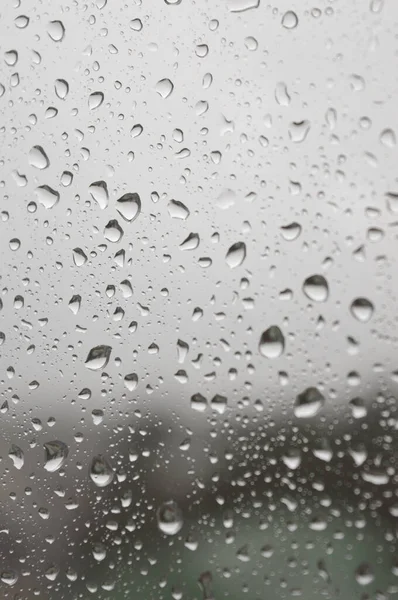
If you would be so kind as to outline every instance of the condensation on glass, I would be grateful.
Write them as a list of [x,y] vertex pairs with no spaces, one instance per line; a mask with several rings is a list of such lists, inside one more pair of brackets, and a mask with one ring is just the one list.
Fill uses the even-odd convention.
[[3,0],[0,9],[0,251],[0,383],[1,457],[0,598],[12,600],[119,600],[131,598],[186,600],[325,598],[386,600],[398,594],[397,529],[398,506],[397,475],[397,250],[398,206],[397,99],[398,5],[392,0],[123,0]]

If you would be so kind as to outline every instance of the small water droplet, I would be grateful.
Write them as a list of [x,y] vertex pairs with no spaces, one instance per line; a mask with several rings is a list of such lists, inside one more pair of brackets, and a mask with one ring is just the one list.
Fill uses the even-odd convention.
[[24,462],[24,454],[22,450],[18,445],[12,444],[9,451],[8,455],[12,460],[15,468],[19,470],[23,468]]
[[58,97],[59,98],[63,100],[66,98],[69,92],[69,85],[66,80],[61,79],[57,79],[55,83],[55,92]]
[[246,257],[246,246],[244,242],[237,242],[230,247],[226,255],[225,259],[227,263],[230,268],[235,268],[241,266],[244,261]]
[[123,230],[120,226],[117,220],[111,219],[106,225],[104,229],[104,237],[110,242],[114,243],[118,243],[122,238],[124,234]]
[[106,181],[96,181],[89,186],[89,190],[92,197],[98,204],[103,211],[108,206],[109,196]]
[[124,379],[124,383],[127,389],[131,392],[135,390],[138,384],[138,377],[136,373],[133,373],[126,375]]
[[112,349],[110,346],[104,345],[100,345],[95,347],[90,350],[85,362],[86,367],[92,370],[100,370],[106,367],[109,361]]
[[47,28],[47,32],[49,36],[53,41],[58,42],[62,41],[64,37],[65,33],[65,29],[63,24],[62,22],[58,20],[54,20],[49,23]]
[[366,298],[357,298],[352,302],[351,307],[351,312],[354,317],[359,321],[365,323],[369,321],[373,316],[374,308],[373,304]]
[[285,345],[285,340],[282,332],[279,327],[274,325],[270,327],[262,333],[259,344],[259,350],[262,355],[263,356],[270,359],[274,359],[279,357],[283,354]]
[[289,241],[293,241],[298,238],[301,233],[302,229],[301,225],[297,222],[293,222],[289,224],[281,227],[282,235],[285,240]]
[[324,302],[328,299],[329,291],[327,280],[321,275],[314,275],[307,278],[304,282],[303,286],[303,290],[306,296],[311,300],[317,302]]
[[288,93],[286,84],[283,82],[279,82],[276,87],[275,90],[275,98],[277,102],[280,106],[288,106],[290,103],[291,99],[289,93]]
[[87,261],[88,260],[86,255],[82,249],[80,248],[77,248],[73,249],[73,258],[74,264],[78,267],[80,267],[84,265]]
[[295,12],[290,10],[283,15],[282,20],[282,24],[284,28],[289,29],[293,29],[297,27],[298,23],[298,18]]
[[172,93],[174,88],[174,86],[170,79],[164,78],[157,82],[156,86],[155,87],[157,93],[164,99],[168,98]]
[[324,397],[319,391],[316,387],[309,387],[297,396],[294,407],[294,413],[297,418],[309,418],[315,416],[323,406],[325,401]]
[[45,463],[44,468],[49,472],[54,472],[60,469],[64,463],[68,455],[68,446],[64,443],[60,441],[56,440],[44,444],[45,454]]
[[199,235],[196,233],[190,233],[188,236],[179,246],[181,250],[194,250],[199,246],[200,240]]
[[373,571],[371,567],[368,563],[363,563],[355,570],[355,576],[356,580],[359,584],[363,586],[368,585],[374,580],[374,575]]
[[41,146],[36,145],[30,150],[29,155],[29,164],[34,167],[38,169],[46,169],[50,163],[48,158],[44,150]]
[[113,480],[114,476],[114,472],[112,468],[106,458],[101,455],[97,455],[92,460],[89,472],[89,476],[96,486],[101,488],[108,486]]
[[38,202],[47,209],[51,209],[58,203],[60,198],[60,194],[49,186],[43,185],[36,188],[35,192],[37,196]]
[[305,120],[297,122],[292,122],[289,127],[289,135],[291,140],[295,143],[299,143],[303,142],[306,138],[310,129],[311,125],[308,120]]
[[181,511],[176,502],[172,501],[167,501],[161,505],[158,509],[156,514],[158,527],[162,532],[168,535],[176,535],[180,531],[183,526],[183,516]]
[[137,219],[140,214],[141,210],[141,201],[140,196],[136,193],[127,193],[117,200],[117,209],[119,213],[126,221],[131,222]]
[[89,108],[90,110],[94,110],[100,107],[102,104],[104,100],[104,95],[102,92],[98,91],[99,92],[94,92],[90,94],[88,101]]

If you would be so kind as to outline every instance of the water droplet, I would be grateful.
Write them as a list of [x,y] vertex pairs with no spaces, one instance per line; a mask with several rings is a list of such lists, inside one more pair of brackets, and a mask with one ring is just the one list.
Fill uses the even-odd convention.
[[199,393],[195,393],[197,394],[192,395],[190,404],[192,409],[197,411],[198,412],[203,412],[206,410],[207,406],[207,401],[205,397],[201,394]]
[[10,50],[10,51],[5,52],[5,61],[8,66],[15,66],[18,61],[18,52],[14,50]]
[[171,218],[185,220],[189,217],[190,211],[181,201],[171,200],[168,205],[168,211]]
[[[0,577],[1,581],[9,586],[14,586],[18,579],[18,575],[15,571],[11,570],[8,570],[6,571],[2,571]],[[16,598],[19,596],[13,596]]]
[[43,185],[36,188],[35,192],[37,196],[38,202],[42,205],[47,209],[52,209],[58,202],[60,198],[60,194],[47,185]]
[[24,463],[24,454],[22,450],[18,445],[12,444],[9,451],[8,455],[12,460],[15,468],[19,470],[23,467]]
[[363,563],[355,570],[355,576],[356,580],[359,584],[363,586],[368,585],[374,580],[374,574],[371,567],[368,563]]
[[282,235],[285,240],[289,241],[293,241],[298,238],[301,233],[302,229],[301,225],[297,222],[293,222],[289,224],[281,227]]
[[172,93],[174,88],[174,86],[170,79],[165,78],[158,81],[155,87],[157,93],[164,99],[168,98]]
[[311,125],[308,120],[305,120],[297,122],[292,122],[289,127],[289,135],[291,140],[295,143],[299,143],[303,142],[306,138],[310,129]]
[[279,82],[276,87],[275,90],[275,98],[277,102],[280,106],[288,106],[290,103],[291,99],[289,93],[288,93],[286,84],[283,82]]
[[45,454],[45,463],[44,468],[49,472],[54,472],[60,469],[64,463],[68,455],[68,446],[64,443],[60,441],[56,440],[44,444]]
[[359,321],[365,323],[369,321],[373,316],[374,308],[373,304],[366,298],[357,298],[352,302],[351,307],[351,312],[354,317]]
[[117,220],[111,219],[107,224],[104,229],[104,237],[110,242],[114,243],[118,243],[122,238],[124,234],[123,230],[120,226]]
[[45,152],[41,146],[36,145],[30,150],[29,155],[29,164],[34,167],[38,169],[46,169],[50,163],[48,158]]
[[74,315],[77,315],[80,309],[81,303],[81,296],[79,295],[73,295],[68,305],[70,309]]
[[63,100],[66,98],[69,92],[69,85],[66,80],[61,79],[57,79],[55,83],[55,92],[58,97],[59,98]]
[[217,394],[211,399],[210,403],[211,409],[215,411],[220,414],[224,414],[225,411],[227,407],[227,397]]
[[106,367],[109,361],[112,349],[110,346],[104,345],[100,345],[90,349],[89,353],[85,362],[86,367],[92,370],[100,370]]
[[284,28],[289,29],[293,29],[297,27],[298,23],[298,18],[295,12],[290,10],[283,15],[282,20],[282,24]]
[[285,340],[282,332],[279,327],[274,325],[270,327],[262,333],[259,344],[259,350],[262,355],[263,356],[270,359],[278,358],[283,354],[285,345]]
[[194,250],[199,246],[200,240],[199,235],[196,233],[190,233],[186,239],[179,246],[181,250]]
[[158,527],[162,532],[168,535],[176,535],[180,531],[183,526],[183,516],[181,511],[177,504],[173,501],[167,501],[161,505],[158,509],[156,514]]
[[261,0],[227,0],[227,5],[230,12],[243,12],[251,9],[258,8]]
[[141,201],[140,196],[136,193],[127,193],[117,200],[117,209],[119,213],[125,220],[129,222],[133,222],[140,215],[141,209]]
[[96,181],[89,186],[89,190],[92,197],[98,204],[103,211],[108,206],[109,196],[106,181]]
[[314,275],[307,278],[304,282],[303,286],[303,290],[306,296],[311,300],[317,302],[324,302],[328,299],[329,291],[327,280],[321,275]]
[[90,110],[94,110],[100,107],[102,104],[104,100],[104,95],[102,92],[98,91],[99,92],[94,92],[90,94],[88,101],[89,108]]
[[244,41],[246,48],[250,51],[256,51],[258,47],[258,43],[256,39],[252,36],[247,36]]
[[112,482],[114,477],[114,473],[112,468],[107,460],[101,455],[97,455],[92,460],[89,472],[89,476],[96,486],[101,488],[108,486]]
[[182,0],[164,0],[167,5],[177,5],[181,4]]
[[319,391],[316,387],[309,387],[297,396],[294,407],[294,413],[297,418],[309,418],[315,416],[323,406],[325,401],[324,397]]
[[78,267],[80,267],[84,265],[87,261],[87,257],[83,250],[80,248],[76,248],[74,249],[73,250],[73,258],[74,264]]
[[53,41],[58,42],[62,41],[64,37],[65,33],[65,29],[63,24],[62,22],[58,20],[54,20],[49,23],[47,28],[47,32],[49,36]]
[[244,242],[237,242],[230,247],[227,253],[225,258],[227,263],[230,268],[235,268],[240,266],[244,261],[246,257],[246,246]]
[[131,392],[135,390],[138,384],[138,377],[136,373],[133,373],[126,375],[124,379],[124,383],[127,389]]
[[28,17],[24,15],[19,15],[14,21],[14,22],[17,28],[22,29],[26,28],[29,24],[29,20],[30,21]]
[[396,136],[393,130],[391,129],[384,129],[380,135],[380,142],[386,147],[390,148],[394,148],[396,145]]

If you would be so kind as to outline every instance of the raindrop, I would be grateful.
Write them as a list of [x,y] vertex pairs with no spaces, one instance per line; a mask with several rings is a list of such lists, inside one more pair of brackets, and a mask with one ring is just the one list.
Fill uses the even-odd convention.
[[157,93],[164,99],[168,98],[172,93],[174,88],[174,86],[170,79],[165,78],[165,79],[158,81],[155,87]]
[[34,167],[38,169],[46,169],[50,163],[48,158],[45,152],[41,146],[36,145],[30,150],[29,155],[29,164]]
[[98,91],[98,92],[91,93],[88,100],[88,105],[90,110],[94,110],[100,107],[104,100],[104,95],[103,93]]
[[261,0],[227,0],[227,5],[230,12],[243,12],[251,9],[258,8]]
[[69,90],[69,85],[66,80],[61,79],[57,79],[55,83],[55,92],[58,97],[59,98],[63,100],[67,97]]
[[14,22],[17,28],[22,29],[26,28],[27,27],[29,23],[29,19],[28,17],[24,15],[19,15],[14,21]]
[[18,55],[17,51],[13,50],[11,50],[6,52],[5,53],[5,61],[8,66],[15,66],[18,61]]
[[86,367],[92,370],[100,370],[106,367],[109,361],[112,349],[110,346],[104,345],[100,345],[95,347],[90,350],[85,362]]
[[183,525],[183,516],[181,511],[177,504],[173,501],[167,501],[161,505],[158,509],[156,514],[158,527],[162,532],[168,535],[176,535],[181,529]]
[[131,392],[135,390],[138,384],[138,377],[136,373],[133,373],[126,375],[124,379],[124,383],[127,389]]
[[56,440],[44,444],[45,454],[45,463],[44,467],[46,471],[53,472],[59,470],[64,463],[68,455],[68,447],[65,443]]
[[308,120],[305,120],[297,122],[292,122],[289,127],[289,135],[291,139],[294,143],[299,143],[303,142],[306,138],[310,129],[311,125]]
[[294,407],[294,413],[297,418],[308,418],[313,417],[317,414],[324,404],[325,400],[323,395],[319,391],[316,387],[309,387],[297,396]]
[[22,450],[18,445],[12,444],[9,451],[8,455],[12,460],[15,468],[19,470],[23,467],[24,463],[24,454]]
[[80,248],[76,248],[74,249],[73,250],[73,258],[74,264],[78,267],[80,267],[84,265],[87,261],[87,257],[83,250]]
[[108,192],[107,185],[104,181],[98,181],[93,183],[89,186],[89,190],[92,197],[98,204],[103,211],[108,206],[109,196]]
[[36,188],[35,192],[37,196],[38,202],[42,205],[47,209],[51,209],[58,203],[60,198],[60,194],[47,185],[43,185]]
[[196,233],[190,233],[186,239],[179,246],[181,250],[194,250],[199,246],[200,240],[199,235]]
[[190,211],[181,201],[171,200],[168,205],[168,211],[171,218],[185,220],[189,217]]
[[295,12],[293,11],[288,11],[283,15],[282,20],[282,25],[287,29],[293,29],[297,27],[298,23],[298,18]]
[[262,333],[259,344],[259,350],[262,355],[263,356],[270,359],[278,358],[283,354],[285,345],[285,340],[282,332],[279,327],[274,325],[272,326]]
[[396,136],[393,130],[391,129],[384,129],[380,135],[380,142],[386,147],[390,148],[394,148],[396,144]]
[[136,193],[127,193],[117,200],[117,209],[119,213],[125,220],[129,222],[133,222],[139,215],[141,211],[141,201],[140,196]]
[[244,242],[237,242],[230,247],[227,253],[225,258],[227,263],[230,268],[235,268],[240,266],[244,261],[246,257],[246,246]]
[[47,31],[48,34],[51,39],[56,42],[59,42],[63,40],[65,34],[65,30],[64,26],[62,22],[58,20],[55,20],[50,22],[48,26]]
[[80,309],[81,303],[81,296],[79,295],[73,295],[68,305],[70,309],[74,315],[77,315]]
[[297,222],[293,222],[289,224],[281,227],[282,234],[283,238],[287,241],[293,241],[298,238],[301,233],[302,229],[301,225]]
[[351,307],[351,314],[359,321],[365,323],[369,321],[373,317],[374,308],[373,304],[366,298],[357,298],[352,302]]
[[283,82],[279,82],[276,87],[275,90],[275,98],[277,102],[280,106],[288,106],[290,103],[291,99],[287,90],[287,85]]
[[362,586],[369,585],[374,579],[374,575],[372,570],[369,564],[367,563],[363,563],[356,569],[355,574],[356,581]]
[[112,482],[114,477],[114,473],[112,468],[107,460],[101,455],[97,455],[92,460],[89,472],[89,476],[96,486],[100,488],[108,486]]
[[120,226],[117,220],[113,219],[108,222],[104,229],[104,237],[110,242],[114,243],[118,243],[122,238],[124,234],[123,230]]
[[[18,579],[18,576],[16,572],[11,570],[9,570],[1,572],[0,578],[2,582],[9,586],[14,586]],[[17,599],[19,595],[13,597],[13,598]]]
[[327,280],[321,275],[314,275],[307,278],[304,282],[303,287],[303,291],[308,298],[313,301],[318,302],[324,302],[328,299],[329,291]]

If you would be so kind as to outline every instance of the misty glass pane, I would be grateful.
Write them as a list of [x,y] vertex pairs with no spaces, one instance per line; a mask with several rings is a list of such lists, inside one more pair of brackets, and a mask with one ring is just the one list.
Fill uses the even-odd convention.
[[397,102],[398,4],[392,0],[84,0],[2,0],[0,7],[0,218],[0,417],[2,434],[0,440],[0,597],[9,600],[154,600],[291,599],[387,600],[398,596],[397,388],[398,384],[397,269],[398,203]]

